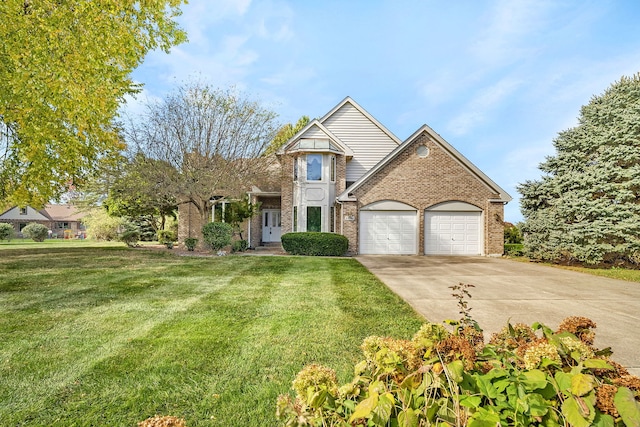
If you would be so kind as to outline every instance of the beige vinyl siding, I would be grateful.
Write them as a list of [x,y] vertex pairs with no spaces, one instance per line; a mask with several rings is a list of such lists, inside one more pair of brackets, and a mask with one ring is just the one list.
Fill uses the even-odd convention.
[[397,147],[397,143],[365,115],[349,103],[346,103],[325,120],[322,124],[353,151],[353,158],[346,164],[346,181],[356,181],[365,173]]
[[310,127],[300,138],[305,138],[314,139],[312,138],[320,139],[324,139],[329,138],[329,136],[317,126],[313,125],[315,126]]

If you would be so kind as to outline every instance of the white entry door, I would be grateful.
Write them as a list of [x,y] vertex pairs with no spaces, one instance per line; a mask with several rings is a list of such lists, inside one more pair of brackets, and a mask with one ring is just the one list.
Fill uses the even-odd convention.
[[482,253],[481,246],[482,242],[481,235],[481,212],[465,212],[427,211],[425,214],[425,254],[430,255],[478,255]]
[[416,242],[417,231],[416,226],[417,218],[416,211],[360,211],[360,254],[416,254],[417,247]]
[[263,210],[262,215],[262,242],[266,243],[273,242],[281,242],[281,210]]

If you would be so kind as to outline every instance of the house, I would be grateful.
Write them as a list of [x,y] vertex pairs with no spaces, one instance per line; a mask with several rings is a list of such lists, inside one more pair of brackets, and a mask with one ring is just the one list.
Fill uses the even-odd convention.
[[250,248],[279,241],[282,234],[290,232],[317,231],[338,233],[348,237],[350,254],[485,255],[501,255],[503,251],[503,206],[512,199],[506,192],[427,125],[421,127],[405,141],[401,141],[352,99],[347,97],[321,118],[312,121],[276,152],[280,167],[280,188],[261,188],[255,185],[249,193],[252,202],[260,202],[261,212],[249,222],[247,232]]
[[30,223],[38,223],[44,225],[52,231],[52,236],[61,238],[66,237],[76,237],[85,235],[85,228],[81,221],[84,214],[79,212],[73,205],[62,205],[48,204],[43,209],[38,210],[28,206],[22,208],[17,206],[9,209],[0,215],[0,222],[12,224],[16,233],[20,233],[25,226]]

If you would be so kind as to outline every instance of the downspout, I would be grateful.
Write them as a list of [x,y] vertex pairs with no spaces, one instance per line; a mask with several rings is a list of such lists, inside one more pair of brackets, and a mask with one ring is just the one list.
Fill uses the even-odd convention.
[[339,200],[339,198],[336,198],[336,203],[340,205],[340,234],[343,235],[344,235],[343,224],[344,220],[344,216],[343,205]]

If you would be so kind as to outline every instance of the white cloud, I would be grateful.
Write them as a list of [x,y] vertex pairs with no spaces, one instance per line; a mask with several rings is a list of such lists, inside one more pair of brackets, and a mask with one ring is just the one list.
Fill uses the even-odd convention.
[[463,112],[454,118],[449,122],[447,127],[452,134],[459,136],[469,133],[472,129],[485,121],[486,117],[490,115],[497,106],[516,91],[521,84],[521,80],[510,78],[506,78],[499,81],[495,84],[482,90],[478,95],[463,107]]
[[532,54],[536,49],[531,41],[536,39],[544,29],[548,21],[548,17],[555,7],[555,3],[550,1],[532,0],[515,1],[511,0],[498,0],[484,17],[488,22],[484,30],[479,36],[476,42],[471,44],[471,53],[482,61],[495,67],[501,64],[513,62],[518,59]]

